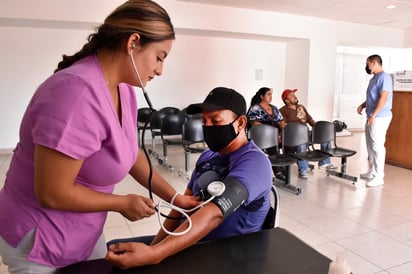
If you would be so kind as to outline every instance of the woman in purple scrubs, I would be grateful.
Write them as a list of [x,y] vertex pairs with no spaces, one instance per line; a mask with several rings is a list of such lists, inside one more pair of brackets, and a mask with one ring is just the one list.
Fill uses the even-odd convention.
[[[19,141],[15,149],[4,186],[0,193],[0,252],[11,273],[55,273],[57,268],[92,258],[105,257],[106,249],[102,234],[107,212],[117,211],[132,222],[152,215],[155,211],[153,200],[135,194],[121,195],[112,194],[115,185],[129,173],[137,182],[147,187],[149,174],[149,164],[144,154],[138,151],[137,138],[137,106],[134,86],[143,87],[153,78],[161,75],[164,61],[170,51],[175,35],[172,23],[166,11],[157,4],[149,0],[129,0],[112,12],[79,52],[71,56],[64,56],[54,74],[42,83],[30,101],[21,123]],[[163,199],[170,202],[176,191],[153,169],[152,190]],[[197,200],[180,195],[174,198],[175,205],[188,208],[197,204]]]

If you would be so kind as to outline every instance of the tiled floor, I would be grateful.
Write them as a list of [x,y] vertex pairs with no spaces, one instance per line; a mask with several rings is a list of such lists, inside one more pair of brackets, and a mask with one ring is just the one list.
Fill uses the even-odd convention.
[[[412,170],[386,165],[385,186],[367,189],[363,180],[359,180],[356,185],[339,178],[326,176],[325,171],[316,169],[309,173],[308,181],[298,179],[296,166],[293,166],[292,183],[300,185],[303,189],[303,193],[298,196],[280,189],[280,226],[287,229],[333,260],[337,253],[343,251],[347,256],[352,272],[357,274],[384,273],[398,274],[403,273],[412,273]],[[156,216],[136,222],[130,222],[126,220],[119,214],[111,212],[107,220],[104,231],[107,241],[114,238],[153,234],[160,228]],[[357,132],[350,136],[338,137],[338,145],[359,151],[356,155],[348,159],[347,173],[357,176],[367,170],[366,151],[363,132]],[[161,165],[152,157],[154,167],[160,171],[177,190],[184,191],[186,183],[185,176],[181,176],[184,165],[184,155],[180,146],[170,146],[168,152],[168,163],[174,167],[172,171],[165,165]],[[116,188],[115,193],[136,193],[148,196],[147,191],[127,176]],[[3,183],[11,155],[0,155],[0,182]],[[0,266],[0,274],[8,273],[4,266]],[[191,155],[192,167],[198,155]],[[338,166],[341,159],[333,158],[333,163]],[[156,149],[161,155],[161,145]]]

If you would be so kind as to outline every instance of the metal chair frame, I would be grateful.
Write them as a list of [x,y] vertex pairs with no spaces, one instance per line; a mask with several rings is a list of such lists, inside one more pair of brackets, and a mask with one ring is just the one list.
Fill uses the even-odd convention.
[[347,158],[352,156],[356,154],[356,151],[345,148],[339,147],[337,146],[336,137],[336,128],[334,123],[327,121],[317,121],[312,129],[312,142],[319,144],[320,143],[331,142],[333,145],[331,149],[325,150],[316,150],[327,155],[331,157],[341,157],[341,162],[340,171],[331,170],[327,170],[327,175],[331,175],[335,176],[352,181],[353,184],[356,184],[358,177],[349,175],[346,173],[347,163]]

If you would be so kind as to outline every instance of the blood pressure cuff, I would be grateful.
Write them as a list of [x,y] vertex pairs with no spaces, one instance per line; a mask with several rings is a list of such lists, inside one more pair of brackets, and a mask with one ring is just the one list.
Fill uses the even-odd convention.
[[223,183],[225,184],[225,191],[219,196],[215,197],[212,201],[214,203],[220,208],[223,214],[224,219],[236,210],[247,200],[248,196],[248,192],[244,185],[238,180],[229,176],[228,178],[224,179]]
[[212,196],[208,193],[207,188],[208,186],[211,182],[216,181],[221,181],[221,177],[216,171],[212,170],[208,170],[201,174],[198,179],[199,195],[202,201],[205,201],[207,200]]

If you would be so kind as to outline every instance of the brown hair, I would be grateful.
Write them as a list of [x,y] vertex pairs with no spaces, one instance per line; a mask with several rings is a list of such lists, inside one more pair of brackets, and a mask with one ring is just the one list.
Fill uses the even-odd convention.
[[117,8],[105,19],[104,23],[97,28],[96,32],[89,35],[87,42],[80,51],[71,56],[63,55],[63,60],[59,62],[56,72],[70,66],[77,61],[92,54],[95,54],[98,50],[103,48],[111,50],[115,50],[120,49],[125,41],[129,38],[131,34],[136,33],[140,34],[140,45],[143,46],[153,42],[175,39],[175,31],[168,13],[158,4],[150,0],[129,0]]

